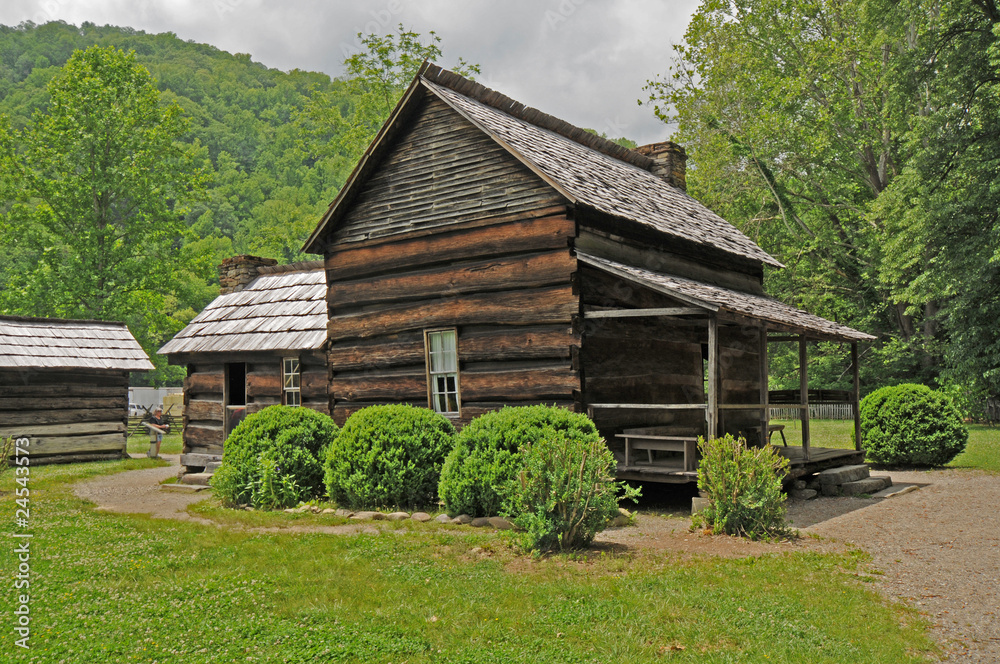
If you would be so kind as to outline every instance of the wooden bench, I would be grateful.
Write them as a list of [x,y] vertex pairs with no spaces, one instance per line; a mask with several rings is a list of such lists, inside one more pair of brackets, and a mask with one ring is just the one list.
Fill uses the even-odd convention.
[[620,434],[616,434],[616,438],[624,439],[625,448],[625,466],[628,467],[632,465],[633,452],[637,450],[646,450],[650,465],[654,462],[653,451],[662,451],[679,452],[683,454],[683,470],[689,471],[695,470],[697,450],[697,437],[691,436],[671,435],[658,430],[654,427],[636,429],[626,429]]

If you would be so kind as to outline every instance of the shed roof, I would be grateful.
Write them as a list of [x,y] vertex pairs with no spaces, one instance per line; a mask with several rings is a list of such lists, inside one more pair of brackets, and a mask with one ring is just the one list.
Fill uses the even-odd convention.
[[117,322],[0,316],[0,368],[31,369],[90,369],[124,371],[147,371],[155,368],[124,323]]
[[670,296],[687,303],[711,311],[724,311],[767,322],[779,328],[817,338],[841,341],[855,341],[872,340],[876,337],[809,313],[786,304],[776,299],[761,295],[746,293],[664,273],[657,272],[578,252],[578,259],[586,264]]
[[262,267],[259,276],[241,291],[220,295],[157,353],[165,355],[187,353],[285,351],[312,350],[321,348],[326,339],[327,311],[325,298],[326,282],[321,260],[288,266]]
[[403,122],[419,99],[413,90],[423,87],[441,99],[552,186],[571,203],[589,208],[651,230],[778,267],[782,264],[765,252],[741,232],[695,199],[648,170],[654,162],[650,158],[529,107],[452,72],[425,64],[389,120],[363,157],[342,190],[304,246],[307,251],[318,251],[315,245],[328,229],[332,229],[352,198],[352,192],[376,165],[379,151],[385,149],[385,137],[393,133],[395,124]]

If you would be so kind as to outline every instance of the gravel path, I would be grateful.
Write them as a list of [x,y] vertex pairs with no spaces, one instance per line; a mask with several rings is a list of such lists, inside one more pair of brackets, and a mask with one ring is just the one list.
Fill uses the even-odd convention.
[[901,599],[928,615],[933,624],[935,635],[946,649],[948,662],[984,664],[1000,662],[1000,518],[1000,476],[965,470],[890,473],[895,483],[913,483],[923,485],[919,490],[885,500],[850,498],[826,498],[790,503],[789,515],[794,525],[803,531],[855,544],[872,554],[875,568],[884,574],[878,576],[877,587],[888,597]]
[[[946,647],[947,661],[959,664],[1000,663],[1000,518],[1000,476],[965,470],[947,470],[924,472],[891,472],[894,482],[920,484],[920,490],[885,500],[857,498],[824,498],[789,503],[789,518],[800,531],[856,545],[871,553],[878,574],[876,584],[883,594],[916,607],[931,619],[936,638]],[[102,476],[75,485],[74,494],[93,502],[102,510],[221,525],[189,513],[186,507],[207,497],[209,492],[191,494],[159,490],[159,483],[177,473],[178,457],[165,455],[171,466]],[[690,534],[683,520],[640,514],[636,528],[611,529],[597,537],[597,546],[632,546],[729,557],[827,546],[815,540],[801,539],[796,542],[760,544],[722,536],[705,537]],[[368,524],[337,526],[295,526],[288,528],[254,528],[245,530],[347,534],[379,531]]]

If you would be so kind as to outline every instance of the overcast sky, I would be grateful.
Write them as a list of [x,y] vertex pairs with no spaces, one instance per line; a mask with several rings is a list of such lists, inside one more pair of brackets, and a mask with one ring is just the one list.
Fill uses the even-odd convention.
[[342,2],[307,0],[4,0],[0,6],[0,24],[61,20],[78,25],[85,21],[131,27],[152,33],[169,31],[186,40],[209,43],[225,51],[247,53],[267,67],[321,71],[335,77],[342,72],[341,62],[356,42],[356,32],[390,33],[398,23],[423,34],[433,30],[442,38],[443,66],[453,65],[459,56],[483,67],[477,80],[515,99],[577,125],[646,143],[666,139],[670,129],[654,117],[650,107],[636,104],[646,80],[666,72],[672,45],[681,39],[698,0],[382,0]]

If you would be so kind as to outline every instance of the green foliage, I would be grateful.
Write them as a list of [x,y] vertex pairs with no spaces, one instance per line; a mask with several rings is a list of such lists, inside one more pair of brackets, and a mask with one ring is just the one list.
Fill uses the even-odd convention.
[[490,516],[499,514],[502,505],[501,490],[517,473],[520,467],[519,450],[558,431],[573,440],[584,441],[600,439],[593,422],[584,415],[553,406],[538,406],[507,407],[481,415],[465,426],[456,438],[455,446],[445,461],[438,491],[447,511],[453,515],[464,513],[474,516]]
[[[878,335],[881,340],[865,353],[861,379],[868,387],[903,381],[931,383],[946,375],[971,390],[1000,394],[1000,298],[996,287],[1000,280],[1000,189],[994,185],[1000,158],[1000,110],[996,72],[1000,57],[995,4],[970,0],[922,1],[861,0],[804,2],[738,1],[702,3],[692,18],[669,73],[648,83],[649,102],[660,117],[678,123],[674,137],[690,154],[689,190],[789,267],[765,274],[767,291],[786,301]],[[843,381],[847,364],[842,352],[826,347],[810,361],[831,385]],[[795,365],[795,350],[778,348],[772,357],[780,364]]]
[[862,446],[868,459],[877,463],[934,466],[946,464],[965,449],[968,439],[968,431],[953,403],[946,396],[923,385],[904,384],[879,389],[863,398],[860,408]]
[[233,431],[225,442],[222,466],[213,474],[212,485],[216,494],[227,505],[250,505],[265,509],[287,507],[323,494],[323,478],[322,457],[339,430],[330,417],[307,408],[282,406],[271,406],[247,416]]
[[200,193],[203,179],[190,150],[177,142],[187,127],[177,104],[162,104],[149,72],[135,61],[134,54],[97,46],[75,53],[48,85],[49,100],[46,112],[36,112],[24,130],[0,129],[0,164],[8,185],[8,204],[0,221],[0,242],[14,254],[19,269],[7,272],[0,294],[0,310],[12,313],[125,321],[147,351],[155,350],[156,342],[182,328],[173,285],[199,268],[199,256],[182,265],[181,240],[186,235],[185,204]]
[[447,418],[428,409],[404,405],[378,405],[364,408],[351,415],[328,450],[325,466],[325,480],[330,499],[351,508],[417,507],[430,505],[434,501],[444,459],[454,444],[455,429]]
[[590,436],[574,435],[574,431],[546,428],[540,437],[521,449],[519,474],[507,482],[503,490],[503,514],[525,532],[522,539],[525,547],[532,550],[573,549],[585,546],[618,514],[619,492],[622,498],[636,500],[640,491],[614,479],[615,459],[603,440],[597,435]]
[[785,520],[786,513],[785,496],[782,492],[782,481],[788,472],[788,460],[779,455],[775,449],[769,446],[758,448],[748,447],[745,440],[728,434],[721,438],[706,441],[701,437],[698,444],[701,457],[698,479],[698,488],[709,496],[709,506],[694,516],[694,525],[707,525],[714,531],[756,539],[786,536],[789,532]]

